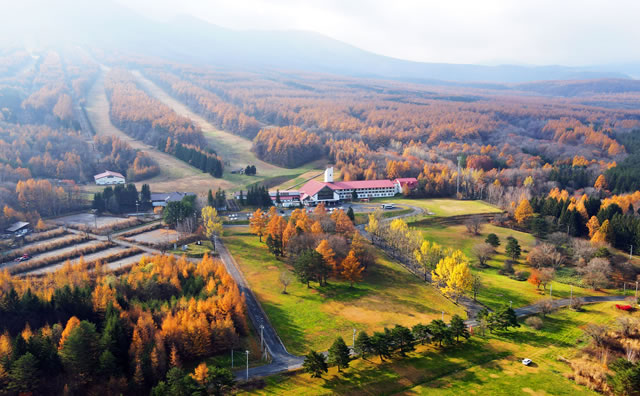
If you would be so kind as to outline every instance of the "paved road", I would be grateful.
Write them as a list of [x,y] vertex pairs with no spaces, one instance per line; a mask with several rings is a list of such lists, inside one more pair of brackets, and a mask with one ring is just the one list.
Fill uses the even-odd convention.
[[[273,361],[269,364],[249,369],[249,377],[260,377],[300,368],[305,358],[290,354],[287,350],[268,319],[266,314],[263,310],[238,267],[235,260],[225,247],[223,243],[219,241],[217,245],[219,256],[227,271],[235,280],[241,292],[245,294],[245,298],[247,307],[247,312],[259,336],[260,326],[264,325],[264,337],[267,348]],[[246,375],[246,371],[242,370],[236,373],[236,377],[240,379],[244,379]]]
[[[615,301],[624,301],[628,296],[587,296],[583,297],[576,297],[575,299],[580,301],[584,304]],[[541,312],[540,306],[536,304],[526,306],[514,309],[517,317],[519,318],[539,313]],[[553,305],[556,309],[569,306],[571,303],[571,299],[559,299],[557,300],[553,300]],[[470,326],[477,326],[478,322],[475,320],[468,320],[464,322]]]

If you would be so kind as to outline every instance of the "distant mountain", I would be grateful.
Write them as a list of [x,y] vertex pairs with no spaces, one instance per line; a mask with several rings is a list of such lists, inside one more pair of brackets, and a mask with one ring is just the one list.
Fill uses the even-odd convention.
[[595,79],[593,80],[552,81],[546,81],[518,84],[512,87],[515,89],[533,92],[544,95],[561,96],[569,97],[584,96],[596,94],[613,94],[629,92],[640,92],[640,80],[618,79]]
[[0,34],[5,41],[21,39],[30,46],[77,44],[121,50],[157,56],[181,62],[203,63],[245,69],[261,69],[266,68],[334,73],[354,76],[388,78],[407,81],[432,83],[438,81],[464,82],[511,83],[545,80],[575,80],[608,78],[627,79],[626,74],[601,68],[594,69],[558,66],[518,66],[512,65],[490,66],[463,64],[429,63],[408,61],[375,54],[320,34],[303,31],[261,31],[255,30],[239,31],[219,27],[193,17],[182,16],[167,23],[155,22],[111,1],[23,0],[11,6],[0,15]]

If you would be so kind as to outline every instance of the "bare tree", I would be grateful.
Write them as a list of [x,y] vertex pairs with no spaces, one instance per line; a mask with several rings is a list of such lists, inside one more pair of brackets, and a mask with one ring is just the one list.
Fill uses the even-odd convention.
[[586,265],[593,257],[597,249],[593,246],[591,242],[583,239],[575,238],[572,241],[572,251],[574,260],[581,266]]
[[482,287],[481,281],[479,276],[477,275],[473,275],[472,280],[471,286],[471,290],[473,294],[473,300],[476,301],[477,297],[477,295]]
[[495,252],[493,246],[487,243],[481,243],[473,246],[472,250],[474,254],[478,260],[478,265],[480,268],[485,267],[487,263],[491,258]]
[[560,266],[564,261],[564,256],[561,252],[557,251],[555,246],[551,244],[547,243],[543,243],[533,248],[527,256],[527,260],[530,265],[536,268],[545,267],[551,267],[556,268]]
[[555,310],[555,307],[550,299],[544,299],[537,303],[536,305],[538,309],[544,318]]
[[466,220],[464,224],[465,224],[466,227],[468,232],[477,235],[479,234],[481,229],[482,229],[483,223],[483,219],[479,216],[471,216],[470,218]]
[[551,244],[558,248],[563,246],[564,245],[568,244],[569,240],[569,238],[565,233],[561,232],[553,232],[555,233],[551,233],[547,238],[547,241]]
[[287,271],[282,271],[281,273],[280,271],[279,281],[280,283],[283,287],[282,294],[287,294],[287,290],[286,290],[288,286],[291,282],[291,277]]
[[594,258],[585,266],[578,269],[578,272],[582,274],[583,282],[594,289],[598,289],[607,285],[608,283],[608,274],[611,273],[611,266],[608,259],[602,258]]
[[597,324],[589,324],[585,327],[584,331],[592,340],[596,346],[601,347],[603,346],[606,340],[606,336],[608,329],[606,326]]
[[622,316],[617,318],[616,323],[618,326],[622,335],[626,338],[630,337],[634,329],[637,325],[637,321],[625,316]]

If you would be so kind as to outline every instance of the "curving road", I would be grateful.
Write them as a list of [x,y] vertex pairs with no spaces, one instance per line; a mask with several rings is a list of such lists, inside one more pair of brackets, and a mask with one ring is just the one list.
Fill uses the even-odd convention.
[[[263,366],[255,367],[249,369],[249,377],[260,377],[300,368],[305,358],[290,354],[286,349],[280,338],[268,319],[266,314],[257,300],[252,290],[250,289],[246,280],[239,269],[235,260],[221,241],[218,239],[217,246],[219,256],[227,271],[234,279],[238,285],[240,292],[244,293],[247,307],[247,312],[259,336],[260,326],[264,326],[263,333],[266,347],[271,357],[271,363]],[[242,379],[246,378],[246,370],[241,370],[236,373],[236,378]]]
[[[266,365],[250,368],[248,373],[249,378],[264,377],[301,368],[305,357],[293,355],[289,353],[262,308],[239,268],[235,260],[224,245],[222,241],[218,238],[217,245],[219,256],[227,271],[235,280],[239,288],[240,292],[244,293],[247,307],[247,313],[259,336],[260,326],[264,326],[263,333],[266,347],[271,357],[271,362]],[[584,304],[612,301],[624,301],[626,296],[587,296],[577,298]],[[541,312],[540,307],[536,304],[515,309],[517,317],[523,317]],[[159,250],[146,246],[120,240],[113,238],[115,243],[129,247],[135,246],[150,254],[161,254]],[[553,300],[553,305],[557,308],[569,306],[571,301],[570,299]],[[422,213],[423,209],[416,207],[411,207],[413,211],[407,214],[392,217],[389,219],[411,216]],[[240,380],[246,379],[247,372],[243,369],[239,369],[235,374],[236,378]],[[476,320],[466,320],[467,325],[474,326],[478,324]],[[106,236],[90,235],[99,240],[107,240]],[[362,225],[357,228],[366,236],[368,236]],[[80,233],[79,231],[68,229],[73,233]],[[189,259],[195,262],[199,259]]]

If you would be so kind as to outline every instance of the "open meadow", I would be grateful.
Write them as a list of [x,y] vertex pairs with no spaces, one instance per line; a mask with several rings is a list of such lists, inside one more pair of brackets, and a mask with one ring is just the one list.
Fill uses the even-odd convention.
[[418,207],[425,210],[425,214],[440,217],[449,217],[476,214],[502,213],[502,210],[492,205],[480,200],[461,200],[440,198],[424,199],[411,199],[399,197],[392,197],[390,198],[376,199],[375,203],[391,203],[408,205]]
[[[522,249],[522,256],[514,265],[514,271],[530,271],[530,267],[524,264],[527,253],[535,246],[535,237],[530,234],[490,224],[484,224],[479,235],[473,235],[469,233],[464,225],[442,225],[436,222],[431,222],[426,225],[421,222],[409,224],[416,227],[422,232],[425,239],[453,249],[460,249],[473,263],[477,262],[473,252],[473,246],[484,242],[489,233],[495,233],[500,240],[500,246],[495,249],[496,253],[488,263],[488,268],[479,268],[472,266],[473,273],[479,275],[482,285],[477,298],[479,302],[493,309],[512,302],[514,308],[530,305],[543,298],[548,297],[549,289],[546,294],[541,290],[537,290],[535,286],[525,280],[521,281],[500,274],[499,271],[508,258],[505,252],[506,238],[512,236],[518,241]],[[553,292],[553,298],[568,298],[571,294],[571,285],[552,280]],[[573,296],[599,295],[604,293],[573,286]]]
[[[433,288],[425,284],[377,250],[377,263],[366,270],[363,280],[350,289],[348,282],[331,279],[328,286],[320,287],[315,284],[310,288],[296,280],[289,267],[269,253],[265,244],[259,242],[258,237],[248,233],[247,227],[231,227],[225,229],[224,243],[233,255],[289,352],[300,354],[307,353],[310,349],[327,350],[336,336],[341,335],[350,343],[353,329],[371,332],[398,324],[409,326],[430,321],[441,317],[443,310],[445,320],[456,314],[465,317],[465,311],[445,298]],[[288,294],[281,294],[282,287],[277,279],[284,270],[293,279],[287,290]]]
[[[484,338],[477,333],[468,341],[458,346],[441,349],[433,345],[419,346],[405,358],[399,358],[383,363],[376,357],[370,357],[368,361],[360,359],[351,362],[351,367],[339,374],[333,366],[322,379],[311,378],[308,374],[280,375],[266,378],[264,388],[246,392],[259,395],[388,394],[421,395],[460,395],[464,394],[489,395],[577,395],[596,395],[597,393],[575,383],[565,376],[572,370],[562,359],[572,360],[589,341],[582,331],[589,324],[612,324],[619,315],[628,315],[616,310],[614,303],[602,303],[584,306],[582,313],[564,309],[555,312],[543,319],[543,327],[538,331],[521,322],[521,327],[507,332],[492,334],[488,332]],[[524,366],[521,362],[525,357],[533,360],[532,366]]]

